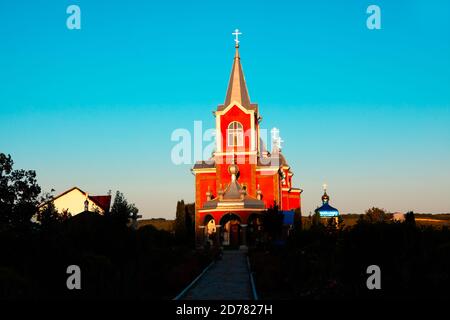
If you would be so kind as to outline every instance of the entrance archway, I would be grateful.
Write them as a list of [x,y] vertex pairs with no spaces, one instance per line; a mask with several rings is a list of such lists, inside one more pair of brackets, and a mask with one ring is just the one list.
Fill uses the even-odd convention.
[[223,246],[235,247],[239,247],[241,239],[240,238],[241,220],[239,216],[233,213],[227,213],[222,217],[220,222],[222,235],[221,238]]

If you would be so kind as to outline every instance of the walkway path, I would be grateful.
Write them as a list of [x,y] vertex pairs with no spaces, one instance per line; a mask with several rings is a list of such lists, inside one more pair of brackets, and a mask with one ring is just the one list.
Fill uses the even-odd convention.
[[237,250],[235,251],[224,251],[222,259],[217,261],[198,281],[185,295],[182,300],[252,300],[252,293],[246,257],[246,252]]

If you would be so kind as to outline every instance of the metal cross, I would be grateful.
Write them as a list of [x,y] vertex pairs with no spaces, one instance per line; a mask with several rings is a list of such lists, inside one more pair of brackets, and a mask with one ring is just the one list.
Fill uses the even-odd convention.
[[234,35],[235,35],[235,40],[236,46],[239,46],[239,35],[243,35],[241,34],[243,33],[239,32],[239,29],[235,29],[235,32],[231,34]]
[[272,146],[276,147],[277,149],[281,150],[281,143],[284,142],[281,138],[279,134],[279,129],[275,128],[274,127],[271,131],[272,139]]
[[323,188],[326,193],[327,188],[327,184],[325,184],[327,183],[323,184]]

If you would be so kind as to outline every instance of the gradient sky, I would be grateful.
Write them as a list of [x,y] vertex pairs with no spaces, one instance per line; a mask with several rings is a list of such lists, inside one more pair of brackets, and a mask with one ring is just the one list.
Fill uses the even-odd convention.
[[[450,212],[450,1],[440,1],[358,1],[354,0],[324,1],[93,1],[27,1],[0,1],[0,152],[11,153],[17,168],[35,169],[43,190],[55,189],[59,193],[75,185],[92,194],[104,194],[110,189],[124,192],[129,201],[136,203],[144,217],[174,217],[177,200],[193,201],[194,181],[189,165],[177,166],[171,163],[170,152],[175,143],[170,140],[171,132],[179,127],[193,131],[193,121],[200,120],[205,128],[215,126],[212,112],[224,99],[234,53],[233,30],[238,27],[242,32],[240,54],[252,102],[259,103],[264,128],[278,127],[284,140],[283,151],[295,174],[293,183],[303,189],[303,213],[308,214],[320,205],[321,185],[328,182],[331,204],[345,213],[360,213],[374,205],[391,211]],[[380,5],[382,15],[382,30],[368,30],[366,8],[371,4]],[[82,17],[81,30],[68,30],[66,9],[69,4],[80,5]]]

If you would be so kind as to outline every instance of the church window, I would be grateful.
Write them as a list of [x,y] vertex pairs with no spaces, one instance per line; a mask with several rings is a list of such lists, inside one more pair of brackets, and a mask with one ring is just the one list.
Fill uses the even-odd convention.
[[238,122],[234,121],[229,124],[227,132],[227,137],[228,145],[229,147],[238,146],[238,147],[243,146],[244,142],[244,136],[242,124]]

